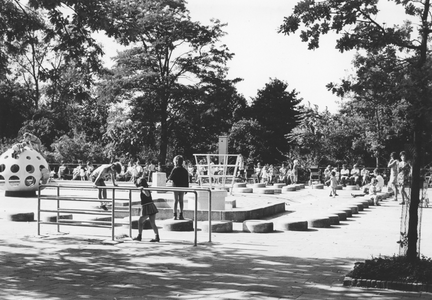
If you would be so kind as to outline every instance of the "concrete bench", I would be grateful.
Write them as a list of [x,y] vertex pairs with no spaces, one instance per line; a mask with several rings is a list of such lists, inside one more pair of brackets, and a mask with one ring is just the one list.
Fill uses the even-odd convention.
[[243,232],[260,233],[266,233],[273,232],[274,230],[274,226],[273,222],[262,220],[247,220],[243,222]]

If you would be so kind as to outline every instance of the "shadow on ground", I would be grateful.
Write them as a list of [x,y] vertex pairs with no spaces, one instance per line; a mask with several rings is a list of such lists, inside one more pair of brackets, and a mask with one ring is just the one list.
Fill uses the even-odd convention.
[[[401,292],[397,293],[375,290],[342,287],[343,278],[354,259],[310,259],[268,254],[264,245],[252,245],[254,252],[239,244],[204,243],[195,248],[190,243],[174,242],[156,244],[150,243],[127,242],[114,245],[102,245],[99,239],[70,236],[26,237],[10,241],[0,240],[0,299],[179,299],[349,299],[375,299],[378,294],[380,299],[403,299]],[[418,299],[423,294],[414,293]]]

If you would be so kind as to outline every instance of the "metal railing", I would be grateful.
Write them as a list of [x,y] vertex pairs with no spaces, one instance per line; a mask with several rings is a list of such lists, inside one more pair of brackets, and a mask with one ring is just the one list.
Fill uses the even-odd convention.
[[[76,226],[87,227],[110,228],[112,241],[115,239],[115,225],[118,224],[115,220],[116,212],[116,201],[124,200],[128,200],[129,216],[129,236],[132,236],[132,192],[143,190],[165,192],[189,192],[193,193],[195,197],[194,218],[194,246],[197,246],[197,240],[198,202],[198,192],[208,192],[208,204],[209,242],[211,242],[211,235],[212,231],[211,226],[211,206],[212,202],[211,195],[212,189],[208,188],[192,188],[170,187],[151,187],[147,188],[125,187],[114,187],[110,186],[100,187],[92,187],[92,189],[99,189],[112,190],[112,195],[111,199],[105,199],[89,198],[77,196],[64,196],[60,195],[61,189],[89,189],[89,185],[58,185],[49,184],[39,186],[38,193],[38,210],[37,215],[38,229],[38,235],[40,235],[40,224],[57,225],[57,231],[60,232],[60,226]],[[111,202],[112,206],[111,212],[87,208],[81,209],[74,209],[62,208],[60,204],[63,201],[82,202],[86,203],[91,202]],[[104,216],[111,216],[111,222],[105,221],[89,220],[76,222],[66,219],[61,219],[62,213],[79,214],[86,214]],[[57,201],[56,209],[42,209],[42,201],[48,201],[46,200]],[[56,213],[56,221],[41,221],[41,213]],[[128,191],[129,195],[128,199],[116,199],[116,191]],[[56,195],[42,195],[41,190],[47,188],[56,188]]]

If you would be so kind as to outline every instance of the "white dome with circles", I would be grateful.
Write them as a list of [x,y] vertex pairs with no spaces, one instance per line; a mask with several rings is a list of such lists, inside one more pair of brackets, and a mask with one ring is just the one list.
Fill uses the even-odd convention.
[[0,189],[7,191],[19,192],[24,191],[37,191],[42,180],[45,182],[49,177],[49,166],[47,162],[39,152],[26,146],[21,153],[15,155],[14,150],[10,149],[8,150],[0,156]]

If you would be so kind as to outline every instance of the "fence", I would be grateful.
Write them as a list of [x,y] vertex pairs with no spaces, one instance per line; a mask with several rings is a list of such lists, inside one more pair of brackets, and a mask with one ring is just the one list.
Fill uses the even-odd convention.
[[[66,208],[61,206],[61,202],[73,202],[88,203],[92,202],[97,203],[102,201],[96,198],[81,197],[61,195],[61,189],[89,189],[90,185],[58,185],[48,184],[39,186],[38,195],[38,211],[37,215],[38,229],[38,235],[40,235],[40,227],[42,224],[57,225],[57,231],[60,232],[60,226],[77,226],[86,227],[111,228],[111,239],[115,240],[115,226],[120,223],[115,221],[116,211],[120,207],[116,206],[116,201],[128,201],[129,229],[129,236],[132,236],[132,191],[141,191],[141,188],[131,187],[96,187],[100,189],[112,190],[112,197],[103,201],[113,204],[111,212],[103,211],[99,209],[79,208]],[[208,192],[209,196],[208,201],[209,242],[211,242],[211,188],[190,188],[168,187],[151,187],[142,189],[150,191],[172,192],[176,191],[183,192],[192,192],[195,196],[194,219],[194,246],[197,246],[197,230],[198,192]],[[103,216],[111,216],[111,221],[85,220],[78,220],[62,219],[62,214],[88,215]],[[56,213],[56,218],[52,221],[48,220],[43,222],[41,219],[41,213]],[[44,201],[56,201],[56,209],[44,209],[42,206]],[[116,199],[116,191],[128,191],[129,196],[128,199]],[[41,195],[41,189],[56,188],[56,195]]]

